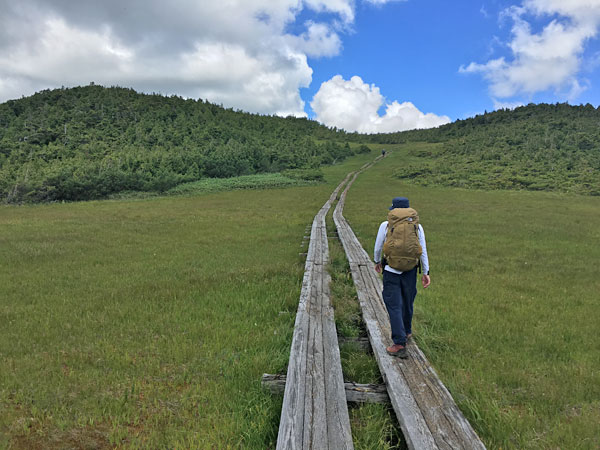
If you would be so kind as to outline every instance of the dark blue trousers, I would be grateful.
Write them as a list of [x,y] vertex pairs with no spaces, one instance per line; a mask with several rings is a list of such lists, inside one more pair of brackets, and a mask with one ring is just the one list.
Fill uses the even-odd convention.
[[396,344],[406,345],[406,335],[412,332],[412,322],[414,301],[417,293],[416,283],[417,279],[417,267],[401,274],[397,274],[383,270],[383,298],[389,315],[393,342]]

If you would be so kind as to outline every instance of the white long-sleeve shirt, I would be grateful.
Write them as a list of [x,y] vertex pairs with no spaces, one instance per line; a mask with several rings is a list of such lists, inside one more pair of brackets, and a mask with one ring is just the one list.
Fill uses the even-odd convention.
[[[388,221],[384,221],[380,225],[377,236],[374,249],[374,261],[377,263],[381,262],[381,256],[387,232]],[[418,238],[422,249],[422,253],[420,259],[422,273],[429,274],[429,264],[424,231],[421,225],[419,223],[417,232]],[[403,273],[387,265],[384,268],[384,270],[397,274]]]

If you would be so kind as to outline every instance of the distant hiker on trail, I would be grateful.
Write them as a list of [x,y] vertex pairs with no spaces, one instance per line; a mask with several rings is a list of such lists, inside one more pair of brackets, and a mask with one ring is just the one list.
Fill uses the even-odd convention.
[[386,152],[385,149],[382,149],[382,156],[385,156]]
[[421,279],[423,288],[427,288],[430,283],[428,258],[424,231],[419,222],[418,212],[409,207],[409,200],[404,197],[395,197],[388,212],[388,220],[381,223],[378,232],[374,249],[375,270],[379,273],[383,273],[383,297],[390,319],[392,338],[394,344],[386,349],[390,355],[402,358],[407,358],[406,343],[412,336],[412,328],[413,306],[417,291],[416,283],[417,279],[417,270],[419,266],[423,274]]

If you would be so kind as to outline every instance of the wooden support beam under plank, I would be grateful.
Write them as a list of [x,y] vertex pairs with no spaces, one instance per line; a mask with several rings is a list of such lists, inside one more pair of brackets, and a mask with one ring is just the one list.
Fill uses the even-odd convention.
[[372,352],[371,345],[368,337],[351,338],[340,336],[338,336],[338,342],[340,346],[347,344],[355,345],[363,350],[368,352]]
[[[344,383],[346,401],[354,403],[375,403],[390,404],[389,396],[385,385],[377,384],[362,384],[347,382]],[[273,394],[283,394],[285,389],[286,379],[286,375],[281,375],[263,374],[261,382],[262,386],[266,388]]]

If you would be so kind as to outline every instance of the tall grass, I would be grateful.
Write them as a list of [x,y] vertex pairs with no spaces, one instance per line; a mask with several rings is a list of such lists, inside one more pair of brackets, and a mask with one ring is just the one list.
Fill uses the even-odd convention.
[[431,266],[432,286],[418,294],[415,306],[415,332],[418,343],[433,364],[461,407],[490,448],[600,448],[600,340],[596,337],[599,323],[600,261],[600,198],[560,194],[505,191],[477,191],[442,188],[427,188],[404,184],[392,177],[393,171],[406,162],[405,153],[397,150],[385,161],[361,175],[352,187],[346,203],[345,214],[367,250],[371,253],[379,223],[384,220],[393,196],[406,195],[419,212],[426,234]]
[[[192,196],[0,208],[0,448],[274,448],[282,400],[260,389],[260,374],[286,371],[304,263],[298,255],[304,230],[342,177],[374,156],[365,155],[325,170],[326,184],[270,190],[244,190]],[[369,252],[392,197],[406,194],[421,215],[429,247],[433,285],[416,297],[415,338],[489,448],[598,448],[600,439],[600,341],[596,338],[599,316],[600,198],[541,193],[473,191],[405,185],[391,175],[406,159],[398,148],[390,156],[359,176],[348,196],[344,213]],[[356,438],[357,448],[377,448],[378,432],[386,446],[394,443],[393,432],[376,405],[358,409],[352,420],[366,431]],[[372,378],[371,363],[352,349],[343,348],[346,376]],[[360,334],[360,326],[352,318],[339,330],[348,335]],[[355,306],[337,306],[336,314],[355,316]],[[343,285],[336,292],[353,297]]]
[[288,189],[246,190],[186,197],[156,198],[139,201],[110,201],[0,208],[0,329],[0,447],[25,448],[105,447],[150,448],[272,448],[277,435],[281,400],[260,389],[261,373],[285,373],[304,265],[298,255],[305,228],[345,174],[373,157],[367,156],[328,169],[326,184]]

